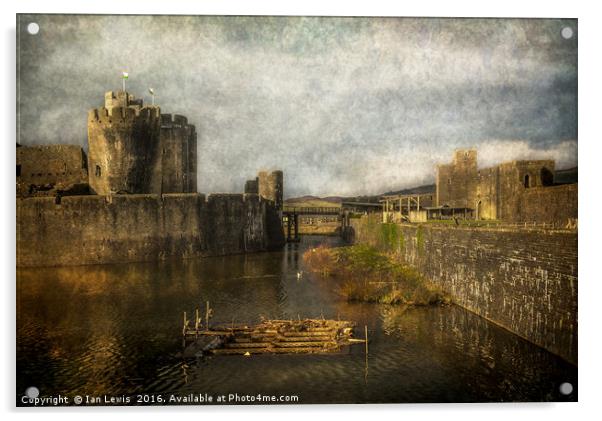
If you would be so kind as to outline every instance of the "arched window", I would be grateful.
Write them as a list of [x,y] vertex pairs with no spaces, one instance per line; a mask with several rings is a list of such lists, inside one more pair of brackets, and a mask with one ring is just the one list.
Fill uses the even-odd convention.
[[524,186],[525,188],[529,188],[530,186],[530,178],[528,174],[527,173],[524,177]]
[[101,175],[101,167],[98,165],[96,165],[95,168],[95,175],[98,177],[102,176]]

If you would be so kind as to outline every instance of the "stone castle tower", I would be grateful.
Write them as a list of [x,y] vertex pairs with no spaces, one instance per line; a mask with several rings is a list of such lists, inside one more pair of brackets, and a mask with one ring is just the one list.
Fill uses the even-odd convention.
[[269,173],[265,171],[258,172],[258,194],[264,198],[273,201],[277,210],[281,210],[283,206],[283,172],[279,170]]
[[92,110],[88,114],[88,141],[89,145],[88,162],[90,187],[96,194],[105,195],[116,193],[156,193],[196,192],[196,136],[195,126],[187,124],[187,118],[180,116],[162,115],[159,106],[144,106],[142,99],[137,99],[128,92],[106,92],[104,107]]
[[462,149],[455,151],[452,163],[438,165],[436,181],[436,198],[437,206],[443,206],[470,209],[474,214],[475,219],[495,219],[516,220],[521,213],[520,204],[520,199],[527,189],[552,186],[554,182],[555,161],[551,160],[518,160],[500,164],[489,168],[477,168],[477,151],[473,149]]
[[277,170],[270,173],[266,171],[261,171],[255,179],[247,180],[243,191],[248,194],[257,194],[263,198],[274,202],[276,210],[282,210],[283,204],[283,194],[284,190],[283,173],[281,170]]
[[161,129],[160,133],[161,147],[161,189],[163,193],[193,192],[197,192],[197,137],[195,126],[189,124],[186,117],[179,115],[161,114]]
[[464,149],[462,150],[455,150],[452,164],[446,164],[438,165],[436,177],[436,201],[438,206],[445,205],[453,207],[461,207],[472,208],[475,201],[475,197],[477,180],[477,153],[476,149]]

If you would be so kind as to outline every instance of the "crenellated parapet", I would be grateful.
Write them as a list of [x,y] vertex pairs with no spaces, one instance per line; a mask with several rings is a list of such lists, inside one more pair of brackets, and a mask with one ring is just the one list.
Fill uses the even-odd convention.
[[96,124],[112,125],[117,124],[142,122],[150,124],[156,124],[156,120],[161,116],[159,107],[119,107],[107,108],[103,107],[91,110],[88,113],[88,119],[89,123]]
[[[186,117],[178,114],[161,114],[161,128],[171,128],[173,129],[178,128],[188,128],[188,121]],[[190,127],[195,128],[191,124]]]

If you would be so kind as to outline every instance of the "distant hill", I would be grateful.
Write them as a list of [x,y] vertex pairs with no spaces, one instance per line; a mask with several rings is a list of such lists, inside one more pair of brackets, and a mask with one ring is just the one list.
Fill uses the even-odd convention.
[[290,198],[283,201],[286,206],[307,207],[340,207],[342,201],[340,197],[327,197],[323,198],[308,195],[295,198]]
[[569,169],[557,170],[554,173],[554,180],[555,184],[563,184],[578,183],[578,167],[574,167]]
[[385,195],[402,194],[418,194],[434,192],[435,190],[435,184],[430,184],[396,191],[392,191],[376,195],[355,196],[351,197],[337,196],[320,197],[309,195],[293,198],[289,198],[284,201],[286,205],[297,206],[304,206],[308,207],[313,206],[319,207],[336,206],[340,206],[342,202],[378,203],[380,198]]
[[436,188],[435,184],[431,184],[427,185],[424,185],[416,187],[383,193],[383,195],[387,195],[408,194],[419,194],[434,193],[436,189]]
[[[339,206],[343,202],[378,203],[380,198],[386,195],[409,194],[418,194],[435,193],[436,189],[436,184],[430,184],[393,191],[385,192],[379,195],[370,195],[349,197],[337,196],[320,197],[309,195],[293,198],[286,199],[284,204],[298,206],[316,207]],[[554,177],[555,184],[564,184],[577,183],[578,177],[578,167],[568,168],[570,169],[555,170]]]

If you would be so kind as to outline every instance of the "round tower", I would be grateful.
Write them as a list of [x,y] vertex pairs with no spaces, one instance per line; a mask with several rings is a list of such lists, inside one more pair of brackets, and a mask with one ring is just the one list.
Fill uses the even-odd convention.
[[188,123],[187,118],[181,115],[161,114],[161,163],[162,175],[161,179],[162,189],[164,193],[196,192],[197,188],[196,181],[196,158],[197,137],[195,126]]
[[160,185],[156,180],[157,163],[160,159],[160,107],[144,107],[141,99],[136,99],[130,94],[124,91],[116,93],[108,91],[105,95],[105,106],[88,112],[88,135],[89,151],[88,156],[89,184],[96,194],[103,195],[120,192],[137,193],[160,193]]
[[276,209],[282,210],[283,205],[283,194],[284,190],[283,175],[283,171],[279,170],[275,170],[270,175],[270,182],[272,186],[274,200]]

